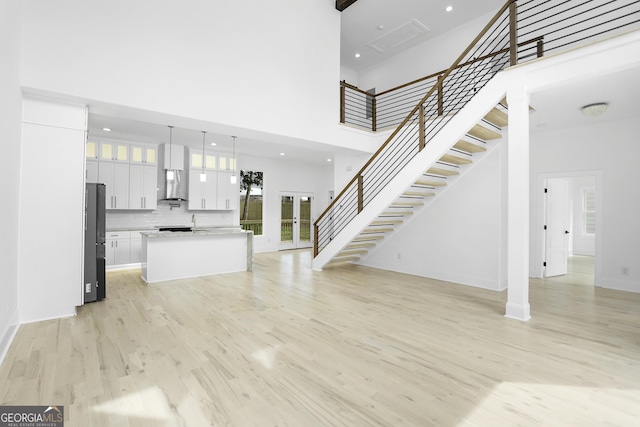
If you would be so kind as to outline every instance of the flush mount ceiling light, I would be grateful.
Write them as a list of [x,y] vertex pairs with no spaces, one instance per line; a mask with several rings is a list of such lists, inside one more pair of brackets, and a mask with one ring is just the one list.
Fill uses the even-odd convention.
[[586,117],[595,117],[601,115],[607,111],[609,104],[607,103],[601,102],[587,105],[580,108],[582,112]]

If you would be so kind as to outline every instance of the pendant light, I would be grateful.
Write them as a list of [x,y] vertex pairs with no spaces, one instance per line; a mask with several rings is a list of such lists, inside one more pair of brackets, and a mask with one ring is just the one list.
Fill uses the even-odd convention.
[[169,168],[166,172],[166,177],[167,181],[173,181],[175,178],[175,174],[171,164],[172,158],[172,133],[174,126],[169,125],[171,126],[168,126],[170,130],[170,136],[169,145],[170,143],[169,152]]
[[230,166],[233,168],[233,172],[231,176],[230,177],[230,183],[232,184],[236,184],[237,182],[237,177],[235,169],[236,169],[235,150],[235,146],[236,136],[232,136],[233,140],[233,156],[230,162]]
[[207,180],[207,176],[204,169],[205,167],[205,143],[206,131],[202,131],[203,135],[202,150],[202,170],[200,174],[200,182],[206,182]]

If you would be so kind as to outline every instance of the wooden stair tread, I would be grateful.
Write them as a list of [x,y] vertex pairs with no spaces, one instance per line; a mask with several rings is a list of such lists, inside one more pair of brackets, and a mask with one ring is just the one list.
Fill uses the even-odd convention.
[[432,192],[425,192],[411,191],[407,191],[403,193],[403,195],[408,196],[428,197],[433,196],[436,194]]
[[457,171],[444,169],[432,167],[427,172],[427,173],[436,175],[447,176],[459,175],[459,172]]
[[453,148],[459,150],[470,153],[475,153],[482,152],[486,151],[486,148],[480,145],[475,144],[464,140],[459,140],[454,146]]
[[411,215],[415,212],[411,211],[385,211],[387,212],[383,212],[379,217],[392,216],[400,216]]
[[459,165],[469,164],[472,163],[472,160],[465,158],[449,154],[445,154],[438,160],[440,161],[452,164]]
[[378,220],[374,221],[369,225],[377,225],[396,224],[400,224],[404,221],[401,219],[387,219],[385,220]]
[[423,206],[424,204],[423,202],[415,201],[407,201],[405,202],[401,201],[397,201],[392,203],[392,206],[399,206],[397,207],[404,206]]
[[391,232],[395,230],[392,228],[374,227],[370,227],[372,228],[367,228],[361,231],[360,234],[377,234]]
[[473,136],[485,140],[489,140],[501,138],[501,134],[477,124],[466,133]]
[[365,254],[369,251],[366,249],[350,249],[348,250],[344,250],[339,253],[336,257],[353,256],[358,256],[358,254]]
[[358,249],[361,248],[368,248],[375,247],[376,244],[373,242],[364,242],[362,243],[351,243],[346,246],[345,246],[344,250]]
[[448,184],[444,181],[440,181],[424,180],[421,179],[416,181],[413,185],[424,186],[434,187],[439,186],[445,186]]
[[508,125],[508,116],[505,112],[494,107],[484,118],[495,125],[500,127]]
[[380,240],[384,238],[384,236],[382,235],[369,234],[367,235],[360,235],[352,240],[352,242],[363,242],[373,240]]

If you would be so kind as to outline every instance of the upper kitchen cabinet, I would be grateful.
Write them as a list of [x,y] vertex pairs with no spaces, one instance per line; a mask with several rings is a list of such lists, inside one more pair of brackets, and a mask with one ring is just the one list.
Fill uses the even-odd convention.
[[157,168],[153,165],[131,163],[129,170],[129,209],[153,210],[157,208]]
[[130,147],[130,164],[142,164],[157,165],[157,146],[150,145],[132,144]]
[[101,141],[99,145],[99,161],[110,161],[129,162],[129,145],[125,143],[109,142],[105,141]]
[[97,161],[93,160],[87,159],[86,164],[86,182],[89,183],[95,183],[99,182],[98,179],[99,164]]
[[219,171],[217,179],[217,194],[216,205],[218,210],[235,210],[239,209],[239,189],[238,178],[236,174],[235,184],[233,183],[231,178],[234,174],[233,172]]
[[190,151],[190,169],[198,169],[213,170],[217,169],[217,158],[216,154],[210,153],[205,152],[203,157],[202,152]]
[[215,210],[217,206],[217,179],[218,177],[216,172],[208,171],[204,171],[205,179],[203,182],[201,179],[201,170],[191,169],[189,173],[188,200],[188,210]]
[[105,184],[106,194],[106,210],[125,209],[129,209],[129,163],[108,162],[104,161],[99,163],[98,174],[98,182]]
[[219,155],[219,158],[218,169],[222,171],[235,171],[236,169],[236,159],[229,155]]
[[92,141],[86,141],[85,148],[85,155],[87,160],[98,160],[99,144],[98,142]]

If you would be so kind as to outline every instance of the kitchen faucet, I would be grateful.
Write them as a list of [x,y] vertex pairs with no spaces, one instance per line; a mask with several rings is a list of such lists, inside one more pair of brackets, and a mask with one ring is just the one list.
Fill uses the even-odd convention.
[[192,232],[195,232],[196,230],[196,218],[194,213],[192,216]]

